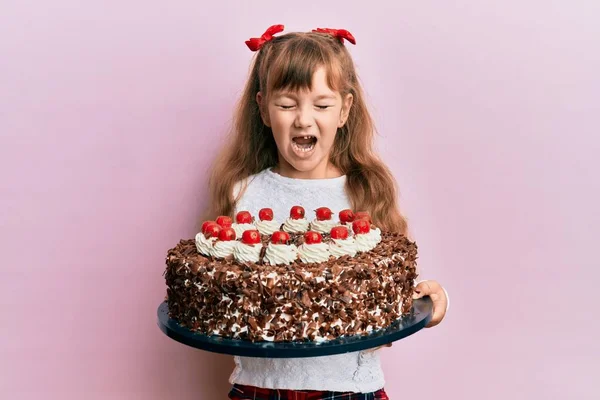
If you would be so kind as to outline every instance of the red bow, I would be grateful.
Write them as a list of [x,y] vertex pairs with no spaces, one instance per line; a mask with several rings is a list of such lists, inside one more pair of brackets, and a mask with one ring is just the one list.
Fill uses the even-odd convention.
[[273,35],[280,32],[284,30],[284,25],[273,25],[267,29],[263,35],[259,38],[251,38],[245,42],[251,51],[258,51],[265,43],[273,39]]
[[353,36],[350,32],[344,29],[319,28],[316,29],[312,32],[326,33],[330,34],[336,37],[343,43],[343,39],[347,40],[354,45],[356,44],[355,38]]

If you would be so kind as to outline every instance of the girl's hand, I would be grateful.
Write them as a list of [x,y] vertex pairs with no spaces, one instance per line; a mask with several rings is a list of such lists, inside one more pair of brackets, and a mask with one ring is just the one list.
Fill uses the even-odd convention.
[[[426,327],[427,328],[433,327],[441,322],[446,313],[448,305],[448,298],[446,292],[443,288],[437,281],[427,280],[419,283],[415,288],[415,292],[413,295],[413,299],[417,299],[426,296],[430,296],[433,302],[433,315],[431,320]],[[393,343],[388,343],[388,344],[367,350],[365,352],[371,352],[387,347],[391,347]]]
[[430,296],[433,302],[433,313],[431,321],[425,326],[428,328],[435,326],[441,322],[446,314],[448,302],[448,298],[446,293],[442,286],[437,281],[427,280],[419,283],[415,288],[413,296],[413,299],[417,299],[426,296]]

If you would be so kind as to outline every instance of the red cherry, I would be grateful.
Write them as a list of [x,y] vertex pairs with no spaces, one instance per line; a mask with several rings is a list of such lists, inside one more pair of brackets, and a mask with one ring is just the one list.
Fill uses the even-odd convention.
[[316,214],[317,220],[322,221],[331,219],[333,213],[332,212],[329,208],[325,207],[320,207],[315,210]]
[[286,244],[290,239],[290,237],[288,233],[283,231],[277,231],[272,234],[271,241],[274,244]]
[[371,217],[369,213],[365,211],[360,211],[355,214],[355,220],[361,219],[365,219],[370,223],[372,223],[372,221]]
[[262,221],[269,221],[273,220],[273,210],[270,208],[264,208],[259,211],[259,219]]
[[321,243],[322,241],[322,237],[320,233],[313,231],[309,231],[304,234],[304,237],[305,243],[310,244],[314,244]]
[[365,219],[357,219],[352,223],[352,227],[355,234],[365,234],[370,232],[370,222]]
[[205,233],[206,229],[207,229],[208,225],[215,224],[217,223],[214,221],[206,221],[204,222],[203,222],[201,230],[202,233]]
[[220,232],[222,229],[223,228],[219,225],[215,223],[213,224],[208,224],[204,233],[206,237],[207,234],[208,236],[209,237],[218,237]]
[[303,207],[299,206],[293,206],[290,211],[290,218],[296,220],[304,218],[305,214],[305,211]]
[[239,224],[251,224],[252,222],[252,217],[249,211],[241,211],[237,213],[236,218],[236,222]]
[[222,228],[217,238],[221,241],[231,241],[236,239],[236,234],[234,229],[230,227],[228,228]]
[[243,232],[242,237],[242,242],[245,244],[258,244],[261,242],[261,238],[260,234],[258,230],[247,230]]
[[345,209],[339,212],[339,218],[342,223],[349,223],[353,221],[354,219],[354,214],[352,210],[348,209]]
[[231,227],[232,223],[232,221],[231,217],[227,216],[220,216],[216,218],[216,223],[222,227]]
[[330,234],[332,239],[347,239],[349,235],[348,229],[346,227],[342,226],[337,226],[332,228]]

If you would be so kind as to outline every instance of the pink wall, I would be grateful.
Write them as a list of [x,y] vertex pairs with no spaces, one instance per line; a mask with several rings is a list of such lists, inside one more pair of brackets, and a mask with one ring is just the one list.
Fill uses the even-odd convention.
[[274,23],[285,23],[289,31],[331,26],[350,29],[359,43],[352,48],[381,132],[379,145],[401,184],[403,204],[419,244],[425,277],[436,278],[446,286],[452,297],[451,310],[444,324],[398,343],[383,355],[391,398],[506,399],[597,399],[600,395],[597,379],[600,351],[595,292],[598,279],[598,263],[600,114],[599,2],[552,1],[401,1],[385,7],[358,1],[295,4],[276,1],[250,2],[234,1],[124,2],[55,0],[51,2],[4,2],[0,14],[0,238],[2,253],[0,288],[0,397],[9,399],[225,399],[231,358],[200,352],[168,340],[155,326],[155,309],[166,292],[162,275],[166,250],[182,237],[191,237],[198,228],[196,220],[205,203],[206,171],[229,120],[232,106],[241,89],[251,55],[242,42]]

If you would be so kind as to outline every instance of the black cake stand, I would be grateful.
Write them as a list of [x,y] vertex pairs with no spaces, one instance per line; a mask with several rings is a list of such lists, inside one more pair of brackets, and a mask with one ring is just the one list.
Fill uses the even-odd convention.
[[192,347],[212,352],[251,357],[280,358],[290,358],[311,357],[331,355],[375,348],[401,339],[413,334],[425,327],[432,317],[433,303],[429,296],[413,301],[413,307],[409,315],[404,316],[389,327],[366,336],[350,336],[320,343],[312,342],[253,342],[246,340],[224,338],[219,336],[209,336],[193,332],[179,324],[168,316],[168,306],[166,302],[161,303],[157,310],[159,327],[169,338]]

